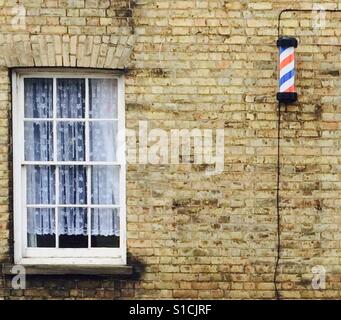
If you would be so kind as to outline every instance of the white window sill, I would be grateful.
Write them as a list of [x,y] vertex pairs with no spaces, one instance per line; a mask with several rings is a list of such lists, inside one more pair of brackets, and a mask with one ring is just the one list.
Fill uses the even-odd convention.
[[[107,265],[103,266],[99,265],[25,265],[24,267],[27,275],[93,275],[97,276],[118,275],[130,275],[134,272],[132,266],[122,265]],[[12,273],[12,268],[17,265],[5,264],[3,267],[3,273],[9,275],[17,274],[15,272]]]

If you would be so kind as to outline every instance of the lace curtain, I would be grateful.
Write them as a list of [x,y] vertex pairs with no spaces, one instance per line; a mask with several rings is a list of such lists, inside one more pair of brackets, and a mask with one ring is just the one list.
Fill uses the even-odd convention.
[[[72,118],[74,121],[58,121],[56,125],[56,135],[53,134],[53,124],[51,120],[53,113],[53,79],[35,79],[25,79],[25,118],[35,118],[25,121],[25,160],[34,161],[49,161],[54,160],[53,139],[55,135],[57,142],[57,161],[84,161],[86,149],[85,132],[85,122],[81,120],[85,115],[85,79],[57,79],[57,118]],[[82,165],[71,165],[59,166],[58,172],[54,166],[38,165],[31,165],[26,168],[27,192],[27,204],[42,205],[56,205],[56,171],[59,179],[58,189],[59,197],[58,201],[59,205],[86,205],[87,203],[103,205],[119,204],[119,169],[113,166],[92,166],[90,171],[91,177],[91,199],[87,199],[88,192],[87,185],[89,171]],[[89,113],[90,117],[98,121],[89,121],[89,152],[90,160],[97,161],[115,161],[115,145],[116,125],[115,121],[100,121],[101,118],[116,118],[116,87],[112,79],[91,79],[89,83],[90,108]],[[55,234],[56,226],[56,214],[58,214],[58,233],[64,235],[88,235],[88,217],[86,208],[72,206],[59,208],[27,208],[27,222],[28,232],[30,236]],[[91,235],[98,235],[105,236],[114,235],[119,236],[119,209],[107,208],[92,208],[90,213],[91,221]]]

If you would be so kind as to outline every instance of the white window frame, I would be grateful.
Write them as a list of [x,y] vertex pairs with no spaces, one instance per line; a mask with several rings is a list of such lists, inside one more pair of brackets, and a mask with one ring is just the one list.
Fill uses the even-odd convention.
[[[125,122],[124,79],[123,74],[104,71],[84,71],[80,69],[65,70],[47,69],[17,69],[12,71],[12,122],[13,128],[12,132],[13,146],[13,198],[14,220],[14,260],[15,264],[31,265],[126,265],[126,171],[125,148]],[[109,78],[117,80],[118,92],[117,126],[118,130],[117,140],[120,144],[117,150],[117,161],[109,164],[120,166],[120,184],[119,188],[120,196],[119,210],[120,218],[120,248],[27,248],[27,213],[25,179],[25,165],[33,164],[64,165],[73,165],[72,161],[57,161],[56,157],[51,161],[47,162],[41,161],[25,161],[24,156],[24,77],[53,78],[54,93],[53,98],[53,106],[56,111],[56,78],[80,78],[84,79],[95,78]],[[86,80],[86,112],[85,119],[88,120],[89,97],[88,82]],[[83,165],[101,165],[105,163],[96,161],[83,161]],[[55,129],[56,115],[54,110],[53,120]],[[90,208],[91,205],[84,205]]]

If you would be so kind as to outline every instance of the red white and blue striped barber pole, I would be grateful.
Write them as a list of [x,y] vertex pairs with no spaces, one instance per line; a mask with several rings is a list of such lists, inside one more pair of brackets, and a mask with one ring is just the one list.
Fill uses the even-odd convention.
[[295,85],[295,49],[298,44],[297,39],[289,37],[280,37],[277,42],[277,46],[279,49],[279,59],[280,63],[279,70],[279,91],[277,94],[277,101],[284,103],[292,103],[297,101],[297,95]]

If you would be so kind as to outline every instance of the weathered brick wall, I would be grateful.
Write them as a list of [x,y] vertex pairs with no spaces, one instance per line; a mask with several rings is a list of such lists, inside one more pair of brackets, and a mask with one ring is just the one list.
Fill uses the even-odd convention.
[[[26,9],[25,28],[17,29],[11,23],[16,1],[0,0],[0,163],[0,258],[2,262],[10,262],[13,254],[11,196],[10,112],[11,108],[8,68],[16,66],[43,66],[113,68],[126,68],[126,109],[127,127],[136,129],[139,120],[146,120],[151,128],[171,129],[176,128],[225,129],[225,166],[223,174],[207,177],[204,165],[129,165],[127,175],[128,258],[135,269],[135,276],[128,278],[55,277],[41,276],[29,277],[25,291],[5,289],[3,280],[0,295],[12,298],[225,298],[274,298],[274,272],[277,244],[276,196],[277,118],[275,95],[277,88],[277,21],[280,11],[287,8],[312,9],[313,1],[288,1],[158,0],[115,1],[77,0],[40,0],[22,1]],[[281,33],[298,37],[300,45],[297,51],[299,102],[282,113],[281,184],[281,228],[282,248],[278,274],[278,286],[282,298],[341,297],[340,270],[340,202],[338,192],[341,186],[339,139],[341,133],[339,64],[341,39],[339,29],[341,13],[328,13],[325,30],[312,30],[312,13],[295,12],[282,14]],[[326,290],[313,290],[311,267],[321,265],[327,269]],[[337,1],[319,1],[332,9],[341,8]]]

